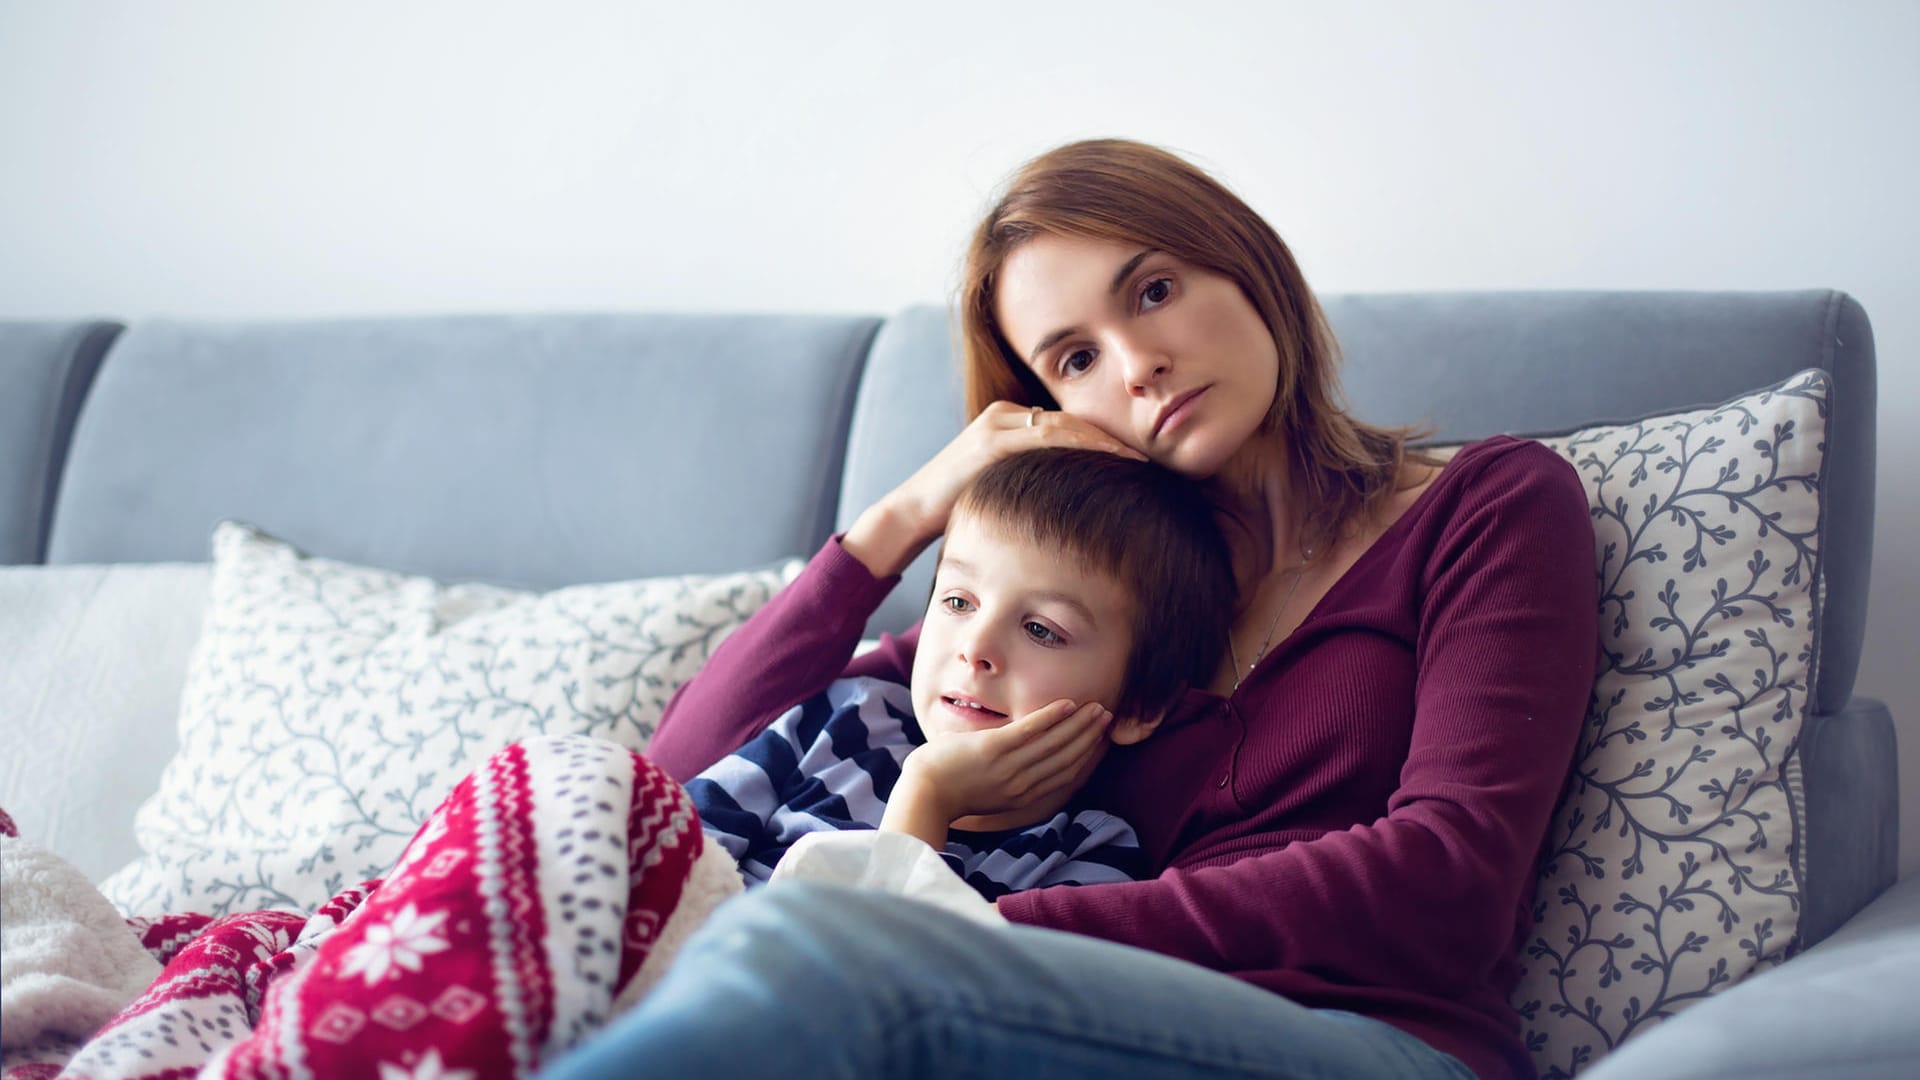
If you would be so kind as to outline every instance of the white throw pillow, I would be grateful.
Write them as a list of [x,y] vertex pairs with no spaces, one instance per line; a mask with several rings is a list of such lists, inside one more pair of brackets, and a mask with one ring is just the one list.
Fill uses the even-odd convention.
[[589,734],[641,750],[671,694],[702,665],[714,647],[799,572],[799,560],[760,570],[576,586],[541,594],[477,585],[442,585],[429,579],[309,557],[249,526],[228,522],[214,532],[212,581],[205,624],[190,664],[179,719],[180,748],[134,821],[143,855],[102,884],[105,894],[130,915],[313,907],[344,887],[384,874],[419,825],[456,782],[495,749],[531,734]]
[[1572,784],[1551,826],[1534,905],[1535,929],[1522,953],[1523,975],[1514,997],[1539,1072],[1546,1078],[1571,1076],[1630,1036],[1752,973],[1783,961],[1796,946],[1804,852],[1799,739],[1811,692],[1820,573],[1820,523],[1829,386],[1826,374],[1813,369],[1720,406],[1617,425],[1597,426],[1543,441],[1573,462],[1588,486],[1600,582],[1603,664],[1575,756]]

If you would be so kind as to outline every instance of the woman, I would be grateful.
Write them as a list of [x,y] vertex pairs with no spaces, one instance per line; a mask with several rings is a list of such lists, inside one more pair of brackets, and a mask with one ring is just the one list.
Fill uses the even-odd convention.
[[[1242,595],[1227,661],[1209,687],[1191,689],[1151,742],[1112,750],[1094,781],[1092,801],[1134,822],[1159,877],[1139,883],[1040,889],[999,901],[1013,927],[996,931],[881,897],[799,887],[732,902],[692,943],[656,994],[553,1075],[1005,1076],[1525,1076],[1533,1073],[1509,1004],[1539,846],[1568,766],[1593,675],[1596,602],[1586,504],[1573,470],[1539,445],[1501,438],[1466,447],[1445,464],[1405,450],[1405,433],[1362,424],[1339,405],[1333,343],[1317,304],[1280,237],[1239,199],[1184,160],[1135,142],[1097,141],[1063,146],[1025,165],[974,234],[960,307],[971,423],[946,449],[821,550],[802,577],[725,644],[667,712],[651,755],[682,780],[727,752],[788,703],[846,672],[905,678],[919,628],[848,664],[860,628],[902,568],[943,530],[956,490],[986,462],[1030,445],[1079,445],[1150,457],[1212,485],[1237,536]],[[691,717],[750,717],[738,730],[716,731]]]

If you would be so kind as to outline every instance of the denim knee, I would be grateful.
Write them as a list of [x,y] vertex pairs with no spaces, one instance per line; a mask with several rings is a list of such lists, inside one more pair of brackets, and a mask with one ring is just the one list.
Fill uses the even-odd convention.
[[[794,1051],[805,1045],[825,1061],[861,1054],[914,1012],[919,998],[911,947],[903,947],[897,934],[870,918],[874,897],[849,889],[806,883],[784,883],[747,892],[723,903],[687,941],[643,1012],[654,1018],[668,1013],[728,1017],[729,1038],[739,1041],[743,1030],[754,1030],[757,1041]],[[832,1024],[822,1026],[816,1008],[831,1009]]]
[[851,958],[844,950],[858,947],[870,938],[848,926],[848,912],[862,897],[853,890],[802,882],[752,889],[720,905],[686,946],[712,963],[756,962],[776,955],[799,967],[818,967],[823,978]]

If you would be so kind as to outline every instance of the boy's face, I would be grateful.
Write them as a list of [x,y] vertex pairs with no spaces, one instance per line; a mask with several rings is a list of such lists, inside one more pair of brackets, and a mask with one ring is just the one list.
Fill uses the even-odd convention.
[[910,688],[918,720],[930,743],[952,733],[998,727],[1062,698],[1113,708],[1124,685],[1132,642],[1133,599],[1120,583],[1060,552],[1042,550],[990,522],[956,510],[950,524],[915,657]]

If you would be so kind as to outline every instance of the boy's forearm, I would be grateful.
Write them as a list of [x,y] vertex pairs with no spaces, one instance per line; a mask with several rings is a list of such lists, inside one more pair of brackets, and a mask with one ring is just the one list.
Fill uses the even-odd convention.
[[926,786],[912,782],[911,774],[903,775],[890,796],[880,826],[880,831],[902,833],[916,837],[926,843],[937,852],[944,849],[952,819]]

